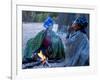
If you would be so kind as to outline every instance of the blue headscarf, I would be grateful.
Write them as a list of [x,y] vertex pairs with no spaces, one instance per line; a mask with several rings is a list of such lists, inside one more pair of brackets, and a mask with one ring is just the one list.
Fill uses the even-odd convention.
[[48,27],[53,26],[54,23],[52,18],[50,16],[48,17],[47,18],[44,22],[43,26],[46,28],[50,28]]
[[79,25],[83,28],[87,27],[88,23],[86,17],[82,16],[78,17],[77,18],[74,22],[74,23]]

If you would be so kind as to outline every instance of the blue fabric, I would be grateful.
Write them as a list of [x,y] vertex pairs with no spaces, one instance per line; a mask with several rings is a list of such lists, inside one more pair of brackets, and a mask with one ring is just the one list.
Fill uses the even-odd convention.
[[66,47],[67,45],[67,55],[66,66],[83,66],[88,65],[85,63],[89,62],[89,43],[88,39],[86,35],[80,31],[79,31],[72,33],[69,37],[68,39],[67,37]]
[[86,18],[83,16],[77,18],[76,19],[74,22],[76,24],[82,25],[80,26],[82,27],[87,27],[88,23]]
[[50,28],[48,27],[53,26],[53,19],[50,17],[49,17],[44,21],[44,25],[42,25],[46,28]]

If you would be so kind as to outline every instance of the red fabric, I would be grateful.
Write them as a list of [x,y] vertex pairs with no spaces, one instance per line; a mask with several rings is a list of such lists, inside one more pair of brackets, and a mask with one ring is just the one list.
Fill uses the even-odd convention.
[[46,36],[44,40],[43,41],[43,45],[46,49],[51,43],[51,41],[50,36]]

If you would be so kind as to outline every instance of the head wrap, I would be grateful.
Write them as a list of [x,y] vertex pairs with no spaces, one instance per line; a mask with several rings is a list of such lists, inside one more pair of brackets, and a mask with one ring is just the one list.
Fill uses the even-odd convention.
[[82,16],[78,17],[77,17],[75,21],[74,22],[74,23],[79,25],[79,26],[83,28],[87,27],[88,23],[86,17]]
[[47,17],[47,18],[44,22],[43,26],[46,28],[50,28],[48,27],[53,26],[54,23],[52,18],[51,17]]

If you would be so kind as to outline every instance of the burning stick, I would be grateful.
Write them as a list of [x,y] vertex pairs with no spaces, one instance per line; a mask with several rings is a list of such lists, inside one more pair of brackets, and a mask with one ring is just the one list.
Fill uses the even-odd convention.
[[43,66],[45,64],[50,67],[52,66],[48,63],[47,59],[48,60],[44,54],[43,54],[41,50],[40,51],[38,54],[38,55],[41,59]]
[[37,61],[39,62],[33,62],[25,64],[22,65],[23,70],[24,69],[31,68],[35,66],[39,66],[41,63],[41,61]]
[[51,67],[51,66],[48,62],[46,59],[45,64],[47,64],[47,66]]

